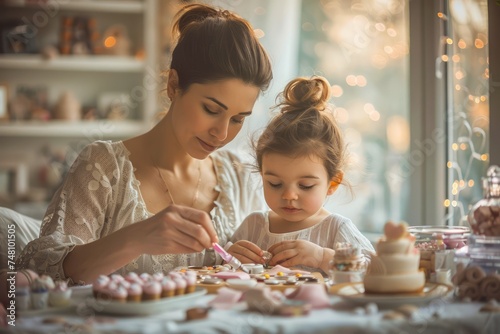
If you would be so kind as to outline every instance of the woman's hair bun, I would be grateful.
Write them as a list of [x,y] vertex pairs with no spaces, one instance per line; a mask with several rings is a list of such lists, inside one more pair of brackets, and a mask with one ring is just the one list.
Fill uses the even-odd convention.
[[318,76],[314,76],[310,78],[306,78],[302,77],[294,79],[288,83],[281,95],[281,100],[278,106],[281,107],[281,112],[305,111],[307,110],[314,109],[319,111],[323,110],[327,107],[331,92],[329,82],[324,77]]
[[210,6],[202,4],[191,4],[183,7],[176,15],[178,19],[173,27],[174,36],[177,32],[182,35],[185,30],[189,26],[194,23],[203,21],[210,17],[218,17],[225,18],[236,17],[236,15],[232,13],[227,10],[220,10]]

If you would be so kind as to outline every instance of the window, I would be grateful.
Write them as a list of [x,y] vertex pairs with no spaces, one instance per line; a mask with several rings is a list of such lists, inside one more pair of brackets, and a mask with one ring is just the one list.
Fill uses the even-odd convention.
[[488,119],[488,65],[487,0],[379,0],[351,1],[341,0],[233,1],[225,0],[211,3],[235,11],[250,20],[261,36],[261,40],[273,59],[274,79],[269,91],[259,102],[256,115],[251,117],[243,132],[231,147],[245,147],[249,137],[266,124],[276,96],[290,79],[296,76],[323,75],[332,83],[334,111],[348,141],[352,164],[347,173],[354,190],[354,199],[345,191],[339,191],[325,203],[327,208],[351,218],[362,231],[379,233],[387,220],[404,220],[413,225],[463,224],[470,205],[481,197],[481,179],[488,165]]
[[447,187],[447,197],[443,203],[448,209],[447,222],[452,225],[461,225],[466,224],[466,217],[470,207],[482,197],[482,188],[481,177],[485,176],[489,163],[489,92],[488,25],[487,0],[456,0],[447,2],[447,6],[439,15],[447,33],[442,36],[443,51],[439,61],[446,70],[447,90],[446,94],[448,106],[447,111],[448,142],[447,149],[447,166],[448,170]]

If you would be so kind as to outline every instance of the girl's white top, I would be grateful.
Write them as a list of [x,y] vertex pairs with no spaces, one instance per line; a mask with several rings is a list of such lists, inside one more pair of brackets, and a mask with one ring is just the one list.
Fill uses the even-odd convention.
[[[232,243],[241,240],[247,240],[252,242],[259,246],[262,250],[267,250],[273,245],[280,242],[288,240],[306,240],[325,248],[334,249],[337,242],[347,242],[356,247],[359,247],[366,260],[370,261],[371,255],[375,252],[374,248],[370,242],[358,229],[351,220],[338,214],[333,213],[328,216],[313,226],[305,229],[287,233],[274,233],[270,232],[269,223],[269,211],[259,211],[253,213],[246,218],[239,227],[231,239]],[[318,268],[311,268],[301,267],[310,270],[317,271]]]

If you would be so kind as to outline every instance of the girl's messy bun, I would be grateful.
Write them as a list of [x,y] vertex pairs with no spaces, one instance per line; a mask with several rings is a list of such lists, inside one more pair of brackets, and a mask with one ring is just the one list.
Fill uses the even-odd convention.
[[329,82],[323,77],[316,76],[311,78],[297,78],[288,83],[284,90],[280,95],[281,100],[278,105],[281,109],[281,112],[306,112],[312,109],[319,111],[326,109],[331,94]]
[[263,156],[268,153],[276,153],[292,157],[314,155],[320,158],[323,162],[329,178],[334,178],[341,172],[345,165],[346,159],[346,153],[343,135],[328,105],[330,97],[330,83],[323,77],[316,76],[311,78],[297,78],[290,81],[281,94],[278,95],[280,112],[270,122],[254,145],[258,171],[262,171]]

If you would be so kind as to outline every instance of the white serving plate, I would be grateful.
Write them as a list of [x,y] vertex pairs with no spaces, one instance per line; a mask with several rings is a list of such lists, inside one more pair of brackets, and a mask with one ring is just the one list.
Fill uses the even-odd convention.
[[196,304],[197,299],[207,293],[206,289],[197,287],[194,292],[183,295],[164,298],[154,301],[130,302],[121,303],[119,302],[94,299],[87,305],[91,307],[97,312],[118,315],[149,315],[161,313],[174,310],[180,310],[189,308]]
[[23,316],[24,317],[30,317],[44,315],[57,314],[66,313],[70,311],[73,311],[76,307],[76,306],[71,300],[68,305],[55,307],[51,306],[41,309],[18,310],[16,311],[22,319]]
[[424,305],[435,299],[444,297],[452,290],[451,286],[443,284],[431,283],[426,283],[422,292],[418,293],[400,294],[365,294],[363,282],[357,283],[347,283],[335,285],[331,287],[330,292],[350,302],[363,305],[369,303],[374,303],[381,307],[396,307],[405,304]]

